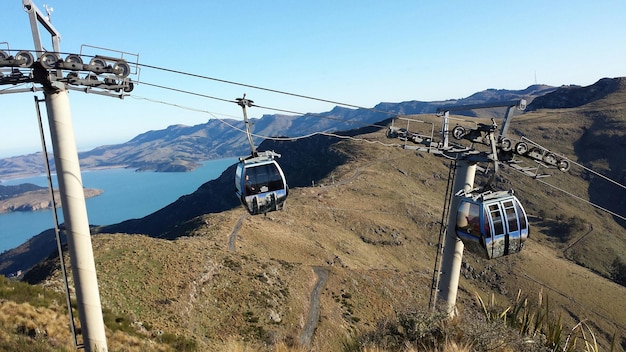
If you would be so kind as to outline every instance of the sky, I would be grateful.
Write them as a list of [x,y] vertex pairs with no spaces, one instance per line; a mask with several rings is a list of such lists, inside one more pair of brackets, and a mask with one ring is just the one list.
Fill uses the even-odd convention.
[[[626,76],[626,21],[626,2],[622,0],[582,1],[575,0],[483,1],[451,1],[383,0],[249,1],[186,0],[181,2],[156,0],[110,0],[94,3],[81,0],[32,0],[43,13],[45,4],[53,9],[50,20],[61,35],[60,51],[65,53],[118,56],[120,51],[131,64],[140,63],[131,77],[136,83],[133,91],[122,99],[70,90],[70,106],[78,150],[88,150],[100,145],[123,143],[142,133],[178,124],[197,125],[215,118],[242,118],[241,108],[234,103],[153,87],[158,85],[232,101],[246,93],[257,105],[301,113],[330,111],[336,104],[292,96],[252,87],[258,87],[362,107],[370,108],[381,102],[432,101],[463,98],[489,88],[519,90],[534,84],[588,86],[602,78]],[[12,93],[13,86],[0,86],[0,158],[41,151],[34,96],[43,97],[42,92]],[[0,0],[0,50],[35,50],[27,13],[22,8],[22,0]],[[280,112],[274,110],[253,107],[248,109],[249,118]],[[49,34],[41,32],[43,46],[51,49]]]

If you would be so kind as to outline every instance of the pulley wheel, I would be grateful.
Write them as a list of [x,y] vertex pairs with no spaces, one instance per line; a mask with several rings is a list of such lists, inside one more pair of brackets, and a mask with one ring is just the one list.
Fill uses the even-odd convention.
[[543,161],[550,165],[555,165],[557,164],[557,160],[556,156],[552,153],[549,153],[544,156]]
[[60,60],[59,56],[55,53],[49,52],[45,52],[40,56],[39,60],[41,64],[44,68],[49,69],[55,68],[58,61]]
[[512,147],[512,143],[510,139],[506,138],[502,138],[500,142],[501,148],[504,151],[510,151]]
[[128,63],[124,61],[119,61],[117,62],[116,62],[113,68],[114,72],[114,74],[118,76],[119,77],[125,78],[126,77],[131,73],[131,69]]
[[466,133],[465,128],[461,126],[455,126],[452,131],[452,134],[455,139],[459,140],[463,138],[463,137]]
[[527,144],[523,142],[520,142],[516,144],[515,148],[515,152],[520,155],[523,155],[527,153],[528,151],[528,146]]
[[30,52],[26,51],[20,51],[15,55],[15,59],[24,61],[23,63],[18,66],[25,68],[30,67],[31,67],[34,62],[34,58],[32,54]]

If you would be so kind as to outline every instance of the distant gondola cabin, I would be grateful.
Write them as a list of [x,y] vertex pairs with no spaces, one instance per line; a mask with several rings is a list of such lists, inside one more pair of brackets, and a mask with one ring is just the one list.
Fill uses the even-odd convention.
[[529,234],[529,228],[526,214],[518,199],[509,192],[496,192],[475,196],[464,196],[460,201],[457,213],[456,234],[463,242],[468,250],[483,257],[491,259],[519,252]]
[[242,204],[252,216],[282,209],[288,194],[288,189],[284,174],[278,163],[272,158],[264,156],[258,156],[245,159],[241,159],[236,170],[235,178],[236,194]]

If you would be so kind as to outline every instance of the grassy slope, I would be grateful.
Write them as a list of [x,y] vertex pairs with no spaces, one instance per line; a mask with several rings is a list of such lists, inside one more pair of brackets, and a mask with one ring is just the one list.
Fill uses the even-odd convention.
[[[430,292],[430,279],[433,265],[448,162],[433,156],[355,141],[343,141],[336,147],[351,156],[351,161],[336,169],[322,186],[293,189],[285,211],[256,217],[245,217],[236,238],[234,251],[228,249],[229,237],[236,223],[245,212],[241,209],[201,216],[184,228],[188,236],[172,241],[129,235],[98,235],[94,239],[103,304],[116,311],[130,313],[133,318],[147,323],[153,328],[195,337],[201,346],[215,346],[236,336],[245,340],[298,342],[307,316],[309,296],[316,279],[313,267],[322,266],[331,271],[321,298],[321,314],[312,345],[316,350],[336,350],[347,334],[372,329],[380,321],[410,307],[427,308]],[[462,278],[459,302],[460,311],[472,314],[475,290],[485,296],[493,292],[501,302],[511,301],[519,289],[532,297],[541,291],[548,296],[555,313],[562,313],[567,327],[572,328],[578,321],[588,319],[597,330],[602,342],[607,347],[607,336],[626,327],[626,289],[564,259],[562,252],[563,243],[542,232],[546,221],[536,223],[527,248],[519,255],[487,262],[466,253],[465,260],[475,272],[484,272],[480,279]],[[554,203],[567,197],[550,193],[532,180],[506,170],[503,182],[517,189],[519,197],[530,203],[529,214],[543,207],[568,213],[582,206],[571,204],[572,209]],[[592,210],[588,220],[619,231],[610,218],[596,215]],[[390,142],[380,132],[365,137]],[[279,324],[269,319],[272,314],[280,316]],[[554,182],[569,182],[555,177]]]
[[[321,296],[321,313],[312,343],[313,350],[337,350],[346,335],[374,329],[377,323],[411,307],[427,309],[444,190],[448,173],[448,161],[429,155],[358,141],[341,141],[335,148],[349,157],[349,161],[336,169],[320,186],[292,189],[285,211],[254,217],[244,217],[235,241],[234,251],[229,249],[230,235],[245,211],[237,209],[217,214],[206,214],[180,227],[182,237],[173,241],[137,235],[104,234],[93,237],[103,306],[142,322],[153,331],[161,330],[196,339],[199,347],[217,350],[231,339],[297,344],[307,318],[310,294],[317,279],[313,267],[326,267],[330,274]],[[541,291],[548,296],[554,314],[562,314],[566,327],[571,328],[579,321],[586,320],[595,328],[604,348],[611,333],[626,331],[626,289],[594,273],[606,274],[616,254],[625,252],[624,231],[610,216],[553,189],[506,168],[497,182],[503,188],[514,188],[533,220],[532,235],[525,250],[518,255],[487,262],[466,253],[458,303],[461,314],[475,314],[473,292],[478,291],[484,298],[493,292],[501,303],[511,301],[519,289],[532,298]],[[574,145],[593,122],[593,106],[587,105],[577,109],[541,111],[515,117],[511,131],[528,137],[569,156],[575,155]],[[556,219],[576,215],[593,226],[593,232],[564,252],[582,233],[565,239],[555,230]],[[545,181],[585,197],[591,188],[580,175],[585,173],[573,167],[569,174],[556,174]],[[389,143],[382,131],[363,137]],[[597,160],[593,166],[609,168],[612,160]],[[594,271],[574,264],[565,257],[574,258]],[[623,106],[612,116],[623,121]],[[52,279],[49,284],[58,286],[58,280]]]

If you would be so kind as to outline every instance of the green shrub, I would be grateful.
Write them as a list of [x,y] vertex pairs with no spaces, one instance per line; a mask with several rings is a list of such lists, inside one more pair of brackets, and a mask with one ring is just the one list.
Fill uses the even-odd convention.
[[611,272],[611,276],[612,280],[619,284],[623,286],[626,286],[626,263],[625,263],[619,258],[615,258],[615,259],[612,264]]
[[50,305],[54,302],[65,302],[65,296],[60,293],[45,289],[40,286],[32,285],[18,281],[14,281],[0,275],[0,299],[5,299],[13,301],[17,303],[22,303],[27,302],[36,307],[46,307]]

